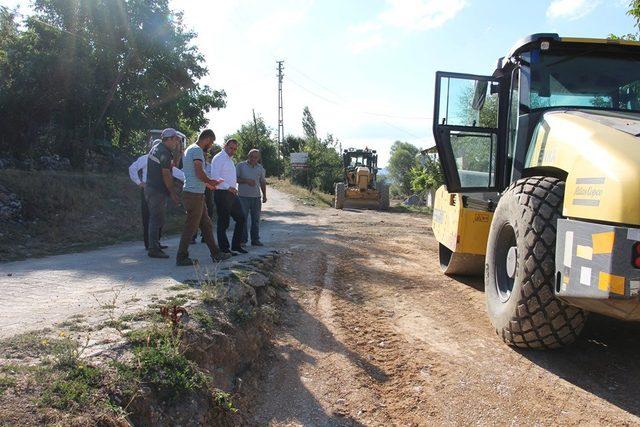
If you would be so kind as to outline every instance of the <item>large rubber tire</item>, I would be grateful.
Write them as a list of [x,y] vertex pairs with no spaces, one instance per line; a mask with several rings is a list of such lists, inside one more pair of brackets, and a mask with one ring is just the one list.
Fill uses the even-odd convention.
[[390,205],[389,190],[389,186],[382,183],[376,183],[376,188],[379,194],[379,201],[378,210],[388,210]]
[[439,243],[439,258],[441,271],[447,275],[476,276],[482,275],[484,268],[484,256],[478,255],[458,253],[454,253],[447,247],[441,243]]
[[335,192],[334,207],[337,209],[343,209],[346,197],[346,188],[344,183],[336,183],[335,188]]
[[500,199],[493,217],[488,239],[485,274],[485,294],[487,309],[490,319],[497,332],[507,344],[522,348],[543,349],[561,347],[574,342],[583,328],[586,318],[586,312],[568,305],[554,296],[555,271],[556,225],[561,213],[565,184],[558,179],[550,177],[532,177],[516,181],[509,187]]

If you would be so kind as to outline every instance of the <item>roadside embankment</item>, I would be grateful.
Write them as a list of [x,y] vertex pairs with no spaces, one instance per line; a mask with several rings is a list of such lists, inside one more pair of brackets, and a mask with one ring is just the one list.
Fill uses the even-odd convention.
[[[0,261],[7,261],[87,250],[123,241],[142,239],[142,227],[140,217],[140,190],[130,181],[126,170],[116,174],[103,174],[57,171],[26,171],[9,169],[0,171]],[[176,233],[182,225],[183,215],[181,210],[169,204],[165,234]]]
[[74,316],[48,329],[16,336],[0,341],[0,425],[36,425],[45,424],[82,425],[233,425],[243,424],[244,411],[234,406],[235,396],[242,384],[240,377],[258,360],[270,336],[272,326],[279,321],[279,302],[286,290],[272,274],[279,260],[279,253],[270,253],[260,258],[246,261],[228,272],[198,272],[197,278],[172,287],[170,296],[156,300],[144,310],[127,310],[135,301],[119,301],[116,293],[110,301],[96,308],[96,313],[84,316]]

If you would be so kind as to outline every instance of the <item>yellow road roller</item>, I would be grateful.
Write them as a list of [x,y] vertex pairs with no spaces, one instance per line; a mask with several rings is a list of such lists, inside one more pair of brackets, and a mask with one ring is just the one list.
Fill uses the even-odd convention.
[[640,198],[637,191],[640,180],[640,43],[633,41],[569,38],[549,33],[532,35],[518,42],[499,63],[491,76],[436,72],[433,132],[446,184],[436,192],[432,227],[439,244],[440,263],[445,274],[484,274],[487,313],[498,334],[510,345],[533,349],[556,348],[572,343],[582,331],[588,311],[626,320],[640,320]]

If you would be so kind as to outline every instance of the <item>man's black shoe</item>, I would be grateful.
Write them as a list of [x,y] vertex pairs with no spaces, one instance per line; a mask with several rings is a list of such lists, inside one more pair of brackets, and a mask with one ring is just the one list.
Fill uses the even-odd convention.
[[163,248],[163,250],[168,248],[168,246],[166,245],[161,244],[159,245],[162,250]]
[[148,256],[152,258],[157,258],[166,259],[170,256],[161,250],[152,250],[148,252]]
[[184,258],[181,258],[176,260],[176,265],[179,266],[190,266],[194,265],[198,263],[198,260],[196,259],[192,259],[188,257]]
[[258,246],[260,247],[265,245],[259,241],[255,241],[254,243],[253,241],[251,245],[254,246]]
[[242,254],[246,254],[249,252],[247,251],[241,247],[235,247],[231,249],[234,251]]
[[212,255],[211,257],[214,262],[220,262],[228,259],[233,255],[227,252],[221,251],[215,255]]

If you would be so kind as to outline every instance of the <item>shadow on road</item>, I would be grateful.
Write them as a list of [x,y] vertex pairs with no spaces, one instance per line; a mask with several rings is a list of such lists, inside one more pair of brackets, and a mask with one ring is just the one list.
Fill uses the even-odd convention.
[[[591,313],[579,340],[573,345],[560,350],[540,351],[513,349],[537,365],[580,388],[599,397],[620,408],[640,417],[640,401],[637,396],[638,386],[640,382],[640,322],[626,322]],[[455,276],[454,279],[474,289],[484,292],[483,277],[473,277]]]
[[621,321],[597,315],[591,315],[579,340],[572,346],[556,351],[537,351],[517,350],[525,357],[534,363],[582,389],[597,396],[634,415],[640,415],[640,401],[637,395],[640,382],[640,361],[637,356],[640,352],[640,324]]

